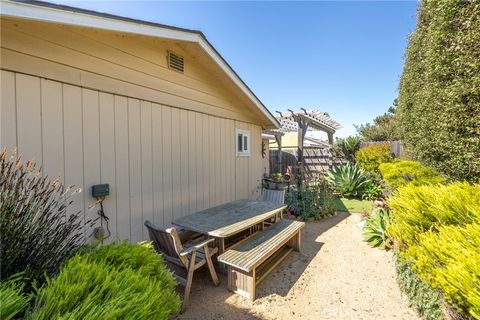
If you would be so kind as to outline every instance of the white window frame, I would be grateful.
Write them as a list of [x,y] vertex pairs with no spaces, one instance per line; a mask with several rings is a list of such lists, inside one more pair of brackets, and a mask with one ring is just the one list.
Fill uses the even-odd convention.
[[[250,130],[236,129],[235,140],[236,152],[237,156],[250,156],[251,143],[250,134]],[[243,150],[239,152],[239,143],[238,141],[239,135],[242,135],[242,146]],[[243,142],[246,137],[247,140],[246,149]]]

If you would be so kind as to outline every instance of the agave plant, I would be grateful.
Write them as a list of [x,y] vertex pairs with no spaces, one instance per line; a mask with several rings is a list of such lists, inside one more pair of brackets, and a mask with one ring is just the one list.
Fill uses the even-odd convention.
[[382,208],[375,214],[371,217],[367,219],[363,232],[364,236],[364,240],[369,243],[373,247],[380,247],[386,249],[390,247],[389,235],[388,237],[387,229],[390,224],[390,216],[388,211]]
[[326,179],[329,183],[333,185],[334,189],[338,192],[343,196],[351,197],[350,196],[356,197],[360,196],[363,192],[366,182],[367,184],[368,179],[365,173],[355,165],[350,163],[348,163],[341,166],[336,166],[329,170],[326,174]]

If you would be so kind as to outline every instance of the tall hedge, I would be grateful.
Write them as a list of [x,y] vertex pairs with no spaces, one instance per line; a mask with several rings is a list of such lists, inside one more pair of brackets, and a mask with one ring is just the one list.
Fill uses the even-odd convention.
[[480,182],[480,1],[431,0],[433,1],[422,1],[419,11],[416,31],[411,35],[405,58],[405,64],[400,83],[398,105],[398,116],[406,148],[414,158],[441,171],[452,179],[467,180],[473,182]]

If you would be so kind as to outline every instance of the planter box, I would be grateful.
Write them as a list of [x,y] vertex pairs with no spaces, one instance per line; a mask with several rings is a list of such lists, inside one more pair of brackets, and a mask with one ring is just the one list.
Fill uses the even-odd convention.
[[287,188],[288,186],[288,182],[280,181],[266,180],[267,186],[266,188],[272,190],[283,190]]

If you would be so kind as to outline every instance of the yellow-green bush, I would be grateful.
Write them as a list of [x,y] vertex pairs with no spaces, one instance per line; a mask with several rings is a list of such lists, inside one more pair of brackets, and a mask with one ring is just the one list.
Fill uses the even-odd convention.
[[468,313],[476,319],[480,319],[480,223],[476,223],[463,226],[442,226],[438,228],[438,232],[430,231],[418,236],[418,244],[408,248],[404,254],[405,259],[413,261],[413,268],[426,282],[442,291],[447,301],[454,305],[463,312]]
[[441,226],[446,225],[457,225],[461,226],[480,222],[480,184],[470,184],[466,182],[458,182],[447,185],[430,185],[420,186],[408,185],[397,190],[388,202],[393,214],[394,223],[390,227],[389,232],[397,241],[401,245],[409,245],[415,243],[419,234],[426,232],[430,230],[435,231]]
[[34,308],[25,318],[33,320],[52,319],[146,319],[167,319],[173,314],[178,313],[180,306],[180,300],[175,291],[175,281],[173,275],[166,270],[161,256],[148,247],[139,245],[121,244],[113,244],[102,247],[98,250],[86,250],[77,254],[66,262],[56,277],[48,280],[46,285],[38,290]]
[[362,170],[372,172],[378,172],[378,168],[381,163],[393,162],[393,157],[391,153],[391,149],[390,144],[378,144],[364,147],[357,151],[355,155],[355,158],[358,165]]
[[399,255],[402,260],[412,264],[413,269],[429,285],[443,292],[445,299],[458,309],[462,313],[468,313],[475,318],[480,318],[480,184],[470,184],[466,182],[457,182],[447,185],[431,185],[415,186],[411,184],[398,189],[390,199],[389,204],[392,211],[392,222],[388,230],[389,234],[395,239]]
[[379,165],[379,169],[384,179],[389,186],[395,189],[405,185],[410,184],[417,186],[421,185],[438,184],[445,183],[446,179],[444,176],[434,169],[430,167],[421,165],[419,162],[411,161],[399,161],[391,163],[383,163]]
[[8,279],[3,279],[0,283],[0,319],[4,320],[17,319],[23,318],[21,317],[27,307],[32,296],[29,293],[28,295],[24,293],[24,285],[21,280],[21,274],[18,274]]

